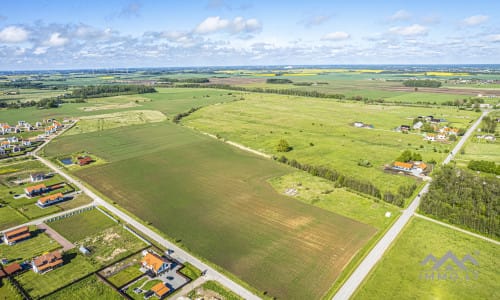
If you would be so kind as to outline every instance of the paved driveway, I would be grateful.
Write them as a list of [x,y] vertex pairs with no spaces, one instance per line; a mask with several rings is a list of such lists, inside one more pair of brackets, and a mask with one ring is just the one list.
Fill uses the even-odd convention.
[[64,237],[44,223],[42,223],[37,225],[38,228],[42,230],[51,238],[58,242],[63,248],[62,250],[65,251],[75,248],[75,245],[73,244],[69,241],[64,238]]

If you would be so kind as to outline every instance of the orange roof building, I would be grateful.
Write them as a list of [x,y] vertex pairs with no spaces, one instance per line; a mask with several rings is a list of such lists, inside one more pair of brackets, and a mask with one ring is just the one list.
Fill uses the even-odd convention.
[[143,267],[151,271],[156,274],[159,274],[167,270],[168,270],[168,261],[155,253],[149,252],[147,250],[141,262]]
[[4,240],[5,244],[10,245],[16,244],[15,243],[28,238],[31,237],[31,234],[28,226],[24,226],[19,228],[18,228],[4,233]]
[[413,165],[412,163],[406,163],[397,161],[395,162],[394,163],[394,167],[398,169],[407,170],[408,170],[408,171],[412,169]]
[[152,290],[156,295],[157,297],[161,299],[162,298],[170,292],[170,290],[162,281],[151,288],[151,292]]
[[46,184],[39,184],[37,185],[36,185],[25,188],[25,191],[26,195],[31,196],[39,195],[40,194],[44,193],[47,189],[48,188],[44,185]]
[[40,198],[37,202],[38,205],[42,207],[44,207],[49,206],[53,204],[64,200],[64,196],[61,192],[43,197]]
[[35,273],[44,273],[63,265],[63,261],[61,252],[57,251],[55,251],[35,258],[32,262],[33,269]]
[[6,275],[12,275],[22,270],[22,268],[19,263],[13,263],[9,265],[4,267],[4,271]]

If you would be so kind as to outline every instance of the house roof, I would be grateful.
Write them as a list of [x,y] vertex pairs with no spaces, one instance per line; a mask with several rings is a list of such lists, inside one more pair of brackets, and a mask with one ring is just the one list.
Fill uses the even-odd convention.
[[427,168],[427,165],[426,164],[422,162],[422,163],[419,164],[419,167],[423,170]]
[[53,201],[59,198],[63,198],[64,197],[62,193],[59,192],[59,193],[54,194],[43,197],[41,197],[38,201],[39,203],[44,204],[48,202]]
[[9,265],[5,267],[4,266],[4,270],[7,275],[13,274],[17,272],[22,270],[21,266],[17,263],[13,263]]
[[143,257],[142,262],[153,269],[156,273],[166,261],[162,258],[156,254],[149,252]]
[[40,272],[41,272],[49,268],[51,268],[59,265],[63,263],[62,256],[60,252],[59,251],[55,251],[35,258],[33,261],[34,266],[36,266]]
[[410,169],[413,167],[413,164],[409,163],[407,163],[396,161],[395,163],[394,161],[394,166],[403,168]]
[[170,290],[162,281],[151,288],[151,292],[152,290],[158,297],[162,297],[167,294]]
[[24,233],[13,237],[8,237],[7,239],[9,243],[18,242],[16,241],[22,240],[31,236],[31,233],[29,232]]
[[46,188],[45,184],[39,184],[37,185],[36,185],[25,188],[26,192],[30,193],[35,190],[45,189]]
[[34,177],[45,176],[45,173],[41,172],[38,172],[30,174],[31,177]]
[[15,236],[19,234],[23,234],[24,233],[29,232],[29,228],[28,226],[24,226],[4,233],[5,238],[9,238]]

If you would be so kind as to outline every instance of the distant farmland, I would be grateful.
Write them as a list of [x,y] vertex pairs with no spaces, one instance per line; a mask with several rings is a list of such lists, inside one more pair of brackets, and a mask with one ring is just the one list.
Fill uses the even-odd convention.
[[69,153],[84,149],[108,160],[108,164],[88,168],[75,172],[78,176],[133,213],[182,243],[186,248],[219,265],[270,296],[286,299],[318,299],[327,292],[344,267],[356,253],[375,233],[375,228],[327,211],[278,194],[266,181],[270,178],[286,174],[294,170],[270,161],[234,149],[217,141],[165,122],[107,130],[105,135],[94,133],[63,137],[48,145],[47,154]]

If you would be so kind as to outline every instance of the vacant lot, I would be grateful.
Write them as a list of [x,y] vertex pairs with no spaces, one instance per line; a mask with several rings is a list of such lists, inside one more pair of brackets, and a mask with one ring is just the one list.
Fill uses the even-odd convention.
[[14,226],[22,224],[27,221],[27,218],[18,213],[15,209],[12,208],[7,206],[2,206],[4,207],[0,207],[0,230],[6,229]]
[[90,276],[90,277],[72,285],[65,289],[50,296],[44,299],[51,300],[64,300],[72,298],[74,299],[89,300],[100,299],[113,300],[117,300],[124,299],[110,287],[104,283],[95,276]]
[[64,137],[49,146],[47,153],[71,152],[83,147],[95,154],[106,158],[111,163],[75,172],[75,174],[91,184],[106,195],[144,220],[149,222],[194,252],[225,268],[257,288],[279,298],[295,299],[318,298],[326,292],[352,257],[375,232],[374,228],[330,212],[278,194],[267,182],[269,178],[286,174],[293,170],[276,163],[234,149],[217,141],[178,126],[167,124],[160,126],[150,124],[109,130],[105,137],[93,133]]
[[80,241],[86,237],[99,233],[112,226],[116,225],[116,223],[97,209],[86,211],[76,215],[48,223],[48,225],[58,232],[68,240],[72,242]]
[[[453,230],[422,219],[414,218],[405,229],[394,245],[379,263],[356,294],[354,299],[406,299],[410,296],[415,299],[498,299],[500,295],[498,287],[500,262],[497,245]],[[457,280],[428,280],[420,278],[421,272],[428,270],[420,264],[429,254],[433,254],[438,260],[445,255],[448,251],[452,251],[460,261],[467,254],[472,255],[480,265],[476,269],[470,264],[465,265],[471,269],[479,272],[477,280],[464,280],[463,275],[459,272],[462,277]],[[457,268],[451,262],[452,267]]]
[[[247,94],[246,100],[207,107],[200,110],[183,119],[183,123],[203,131],[218,134],[223,138],[240,143],[251,148],[278,156],[284,155],[290,159],[295,159],[302,163],[328,166],[344,174],[359,180],[368,180],[381,190],[396,193],[400,186],[408,186],[416,181],[412,178],[392,175],[383,171],[384,165],[391,164],[403,150],[409,149],[420,153],[425,161],[433,159],[439,162],[444,158],[446,151],[452,148],[453,144],[425,143],[421,134],[403,134],[393,130],[397,127],[404,124],[412,125],[414,118],[425,114],[445,119],[450,126],[466,128],[471,121],[478,117],[478,113],[462,111],[446,108],[426,108],[368,105],[356,103],[341,103],[330,100],[275,95]],[[285,153],[276,151],[276,146],[281,138],[287,140],[293,150]],[[352,125],[356,121],[372,124],[374,129],[357,128]],[[367,160],[374,166],[368,168],[357,164],[361,160]]]

